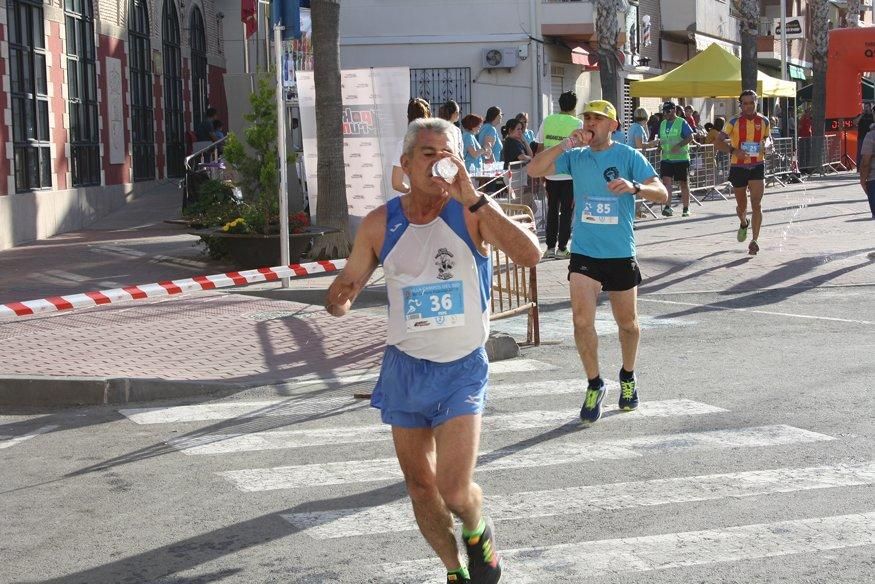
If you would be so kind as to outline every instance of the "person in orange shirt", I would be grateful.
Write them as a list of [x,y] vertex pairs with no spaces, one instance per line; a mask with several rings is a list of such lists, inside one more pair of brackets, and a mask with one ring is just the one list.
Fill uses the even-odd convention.
[[[750,255],[756,255],[759,250],[758,240],[763,218],[761,203],[764,192],[765,159],[766,151],[772,147],[769,119],[757,112],[758,96],[754,90],[745,90],[738,96],[742,114],[731,119],[726,123],[715,144],[718,150],[731,154],[729,180],[733,187],[737,203],[737,214],[741,223],[737,233],[737,241],[742,242],[746,241],[748,228],[752,225],[753,233],[748,249]],[[749,189],[752,211],[751,219],[747,220],[747,193]]]

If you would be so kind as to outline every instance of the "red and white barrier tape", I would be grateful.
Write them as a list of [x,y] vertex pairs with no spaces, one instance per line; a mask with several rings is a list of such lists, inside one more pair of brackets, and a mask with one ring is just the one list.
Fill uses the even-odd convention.
[[118,302],[174,295],[190,292],[243,285],[268,281],[277,281],[285,277],[297,277],[340,270],[346,265],[347,259],[340,259],[266,268],[204,276],[133,286],[25,301],[0,304],[0,317],[14,317],[91,307]]

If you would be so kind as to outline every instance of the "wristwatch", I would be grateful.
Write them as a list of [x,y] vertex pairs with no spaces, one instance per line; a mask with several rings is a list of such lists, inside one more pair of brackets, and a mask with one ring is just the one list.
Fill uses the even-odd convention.
[[634,189],[634,193],[632,194],[636,195],[640,193],[641,189],[641,185],[639,182],[632,180],[632,185]]
[[481,194],[479,200],[468,207],[470,213],[475,213],[482,207],[488,204],[490,200],[487,196]]

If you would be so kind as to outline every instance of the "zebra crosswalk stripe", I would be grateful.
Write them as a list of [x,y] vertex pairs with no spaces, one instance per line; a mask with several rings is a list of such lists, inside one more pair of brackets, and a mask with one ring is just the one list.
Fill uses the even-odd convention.
[[[496,521],[580,514],[597,511],[746,497],[850,486],[875,484],[875,461],[865,463],[803,468],[785,468],[596,485],[488,496],[484,500],[484,511]],[[312,512],[282,514],[283,518],[310,537],[317,539],[331,539],[418,529],[409,501],[405,500],[377,506]]]
[[[599,576],[624,572],[642,572],[813,552],[875,545],[875,512],[863,513],[727,527],[723,528],[618,539],[589,541],[503,551],[504,580],[518,584],[537,584],[545,581],[566,582],[582,582]],[[440,574],[443,569],[438,560],[428,559],[380,565],[372,568],[373,573],[383,573],[388,581],[406,584],[443,582],[423,574]]]
[[59,427],[56,425],[47,425],[20,436],[11,436],[13,437],[0,436],[0,449],[10,448],[35,437],[41,434],[52,432]]
[[[534,445],[510,446],[482,453],[478,463],[478,473],[501,469],[543,467],[599,460],[637,458],[649,454],[662,454],[711,449],[763,447],[776,445],[809,443],[834,440],[830,436],[785,425],[774,425],[747,428],[645,436],[585,443],[569,442],[561,443],[551,442]],[[392,480],[402,477],[396,458],[379,459],[362,460],[227,471],[216,473],[234,484],[239,490],[249,492]]]
[[[209,455],[294,448],[336,444],[376,442],[391,440],[391,428],[385,424],[323,428],[303,430],[271,431],[243,433],[213,433],[170,440],[168,443],[188,455]],[[575,427],[579,424],[576,413],[568,410],[552,411],[535,411],[485,416],[483,420],[484,431],[518,431],[542,427],[569,425]],[[700,415],[727,412],[723,409],[685,399],[646,402],[633,412],[624,412],[622,416],[605,415],[604,422],[638,418]],[[604,413],[620,412],[615,404],[605,406]]]

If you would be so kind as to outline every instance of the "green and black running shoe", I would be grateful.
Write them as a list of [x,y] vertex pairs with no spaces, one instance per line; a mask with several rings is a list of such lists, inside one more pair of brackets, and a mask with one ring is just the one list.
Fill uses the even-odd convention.
[[470,584],[498,584],[501,578],[502,572],[500,558],[496,546],[493,534],[492,522],[486,518],[486,525],[484,531],[478,536],[464,537],[468,558],[468,568],[470,576]]
[[639,401],[637,389],[637,383],[635,377],[631,380],[625,381],[620,378],[620,396],[618,404],[620,410],[625,411],[631,411],[636,409],[639,405]]
[[737,242],[743,242],[746,240],[750,223],[748,220],[746,224],[740,225],[740,226],[737,232]]
[[447,584],[471,584],[471,580],[461,575],[453,573],[454,574],[447,574]]
[[601,404],[606,392],[606,387],[603,382],[600,387],[595,389],[588,388],[585,395],[585,400],[580,412],[581,423],[585,425],[589,425],[594,423],[599,420],[602,414]]

